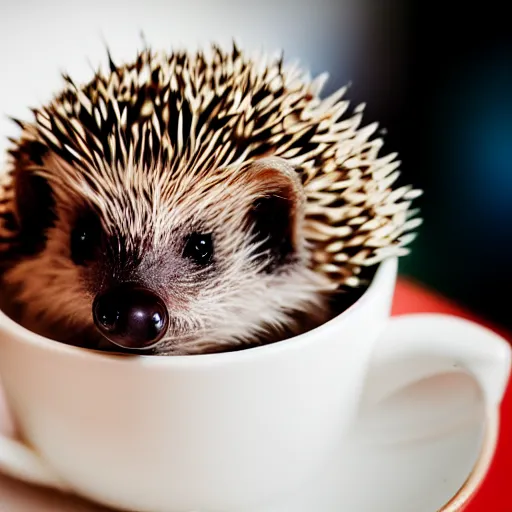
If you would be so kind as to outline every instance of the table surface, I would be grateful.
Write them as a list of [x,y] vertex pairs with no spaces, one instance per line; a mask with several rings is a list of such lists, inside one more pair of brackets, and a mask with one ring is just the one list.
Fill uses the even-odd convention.
[[[512,436],[508,434],[512,426],[512,383],[508,389],[502,405],[500,435],[496,453],[488,474],[478,492],[464,512],[512,512],[512,495],[509,491],[509,475],[512,471]],[[0,512],[98,512],[105,509],[79,500],[25,485],[0,475]],[[420,285],[401,278],[397,285],[393,309],[393,315],[415,312],[440,312],[463,317],[480,323],[496,331],[508,340],[512,342],[512,334],[489,323]],[[9,427],[5,422],[5,414],[2,414],[2,399],[0,395],[0,428],[4,430]]]

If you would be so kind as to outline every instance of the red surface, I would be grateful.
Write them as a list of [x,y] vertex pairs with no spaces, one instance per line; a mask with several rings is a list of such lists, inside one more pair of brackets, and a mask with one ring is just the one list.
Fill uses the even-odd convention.
[[[493,462],[486,478],[468,506],[464,508],[464,512],[512,512],[512,483],[510,475],[512,471],[512,382],[508,388],[501,409],[500,434],[497,448]],[[499,328],[463,309],[435,293],[413,282],[401,279],[397,285],[393,310],[394,315],[416,312],[435,312],[451,314],[471,320],[490,328],[512,342],[512,333]]]

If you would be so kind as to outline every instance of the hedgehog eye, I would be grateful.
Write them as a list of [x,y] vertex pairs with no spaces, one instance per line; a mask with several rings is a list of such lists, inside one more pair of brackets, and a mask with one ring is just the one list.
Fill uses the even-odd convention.
[[211,234],[192,233],[188,238],[184,249],[183,256],[192,260],[196,263],[203,266],[211,262],[213,255],[213,242]]
[[71,234],[71,257],[75,264],[80,265],[84,265],[89,261],[93,259],[99,245],[101,229],[98,219],[92,216],[87,216],[89,217],[79,219],[74,228]]

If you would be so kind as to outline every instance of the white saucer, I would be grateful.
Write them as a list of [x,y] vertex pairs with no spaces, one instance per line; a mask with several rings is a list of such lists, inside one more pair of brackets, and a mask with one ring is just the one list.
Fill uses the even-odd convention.
[[[374,408],[371,417],[367,414],[363,403],[360,422],[355,428],[348,445],[333,451],[332,459],[319,475],[286,503],[264,512],[437,512],[456,512],[471,497],[486,474],[494,452],[498,429],[498,411],[484,412],[480,393],[472,380],[461,374],[451,374],[420,382],[391,399],[378,410]],[[51,491],[28,486],[0,476],[0,506],[12,512],[100,512],[108,509]]]

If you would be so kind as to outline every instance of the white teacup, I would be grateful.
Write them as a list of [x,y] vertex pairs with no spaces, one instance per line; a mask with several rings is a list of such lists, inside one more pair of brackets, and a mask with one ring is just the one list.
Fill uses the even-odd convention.
[[145,356],[132,357],[109,355],[64,345],[29,332],[0,312],[0,374],[10,406],[26,444],[0,437],[0,468],[27,480],[71,490],[100,503],[139,512],[261,512],[283,501],[317,471],[357,419],[361,396],[374,346],[380,342],[378,361],[372,360],[372,380],[381,380],[374,404],[422,378],[453,371],[465,371],[475,379],[491,412],[499,407],[509,376],[512,350],[503,338],[471,322],[442,315],[427,314],[398,318],[389,318],[397,272],[397,259],[390,259],[381,264],[369,288],[355,304],[331,321],[305,334],[275,344],[230,353],[171,357]]

